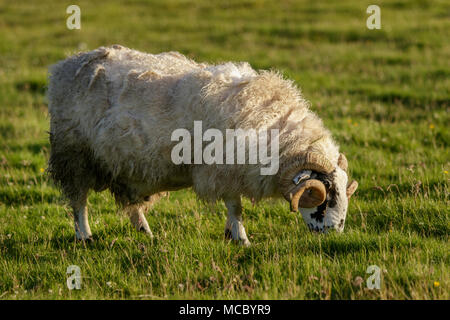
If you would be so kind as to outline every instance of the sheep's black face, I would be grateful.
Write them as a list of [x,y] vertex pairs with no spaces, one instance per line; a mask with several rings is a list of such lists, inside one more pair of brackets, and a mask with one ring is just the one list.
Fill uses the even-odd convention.
[[320,232],[326,232],[330,230],[335,230],[339,232],[343,232],[348,206],[347,186],[348,180],[347,173],[338,166],[335,171],[328,175],[317,174],[316,180],[317,179],[323,182],[326,188],[327,192],[326,200],[322,204],[317,207],[309,208],[301,208],[299,209],[305,222],[311,231]]

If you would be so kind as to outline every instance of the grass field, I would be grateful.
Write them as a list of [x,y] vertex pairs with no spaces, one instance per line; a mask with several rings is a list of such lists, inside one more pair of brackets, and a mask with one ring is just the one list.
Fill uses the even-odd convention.
[[[273,1],[182,1],[166,0],[156,1],[130,0],[101,2],[85,1],[0,1],[0,299],[217,299],[450,299],[449,223],[450,135],[449,127],[450,75],[450,3],[446,1]],[[47,67],[73,53],[115,43],[151,53],[176,50],[201,62],[248,61],[256,69],[277,69],[296,82],[336,138],[349,161],[351,174],[361,185],[351,202],[344,234],[311,235],[300,217],[289,212],[287,203],[268,199],[255,206],[245,199],[244,222],[253,245],[248,249],[224,241],[225,206],[221,203],[209,206],[198,201],[190,190],[174,192],[148,212],[147,217],[155,237],[152,241],[134,230],[126,216],[119,214],[110,193],[90,194],[90,221],[96,242],[86,245],[75,241],[70,210],[45,174],[49,150],[48,133],[49,123],[45,93]],[[81,7],[81,30],[67,30],[66,25],[66,7],[74,2]],[[66,270],[69,265],[79,265],[83,277],[82,290],[68,290]],[[381,7],[381,30],[366,29],[367,6],[376,3]],[[366,270],[371,264],[381,267],[381,290],[366,288]]]

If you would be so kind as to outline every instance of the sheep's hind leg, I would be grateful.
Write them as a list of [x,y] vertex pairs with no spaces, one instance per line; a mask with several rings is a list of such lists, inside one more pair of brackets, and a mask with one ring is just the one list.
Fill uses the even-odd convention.
[[74,223],[77,240],[89,241],[93,240],[91,231],[88,220],[87,196],[88,192],[87,191],[82,193],[80,197],[76,201],[72,201],[72,205],[74,217]]
[[138,231],[144,232],[151,237],[153,237],[151,230],[147,221],[145,217],[145,213],[147,209],[157,202],[160,198],[169,196],[169,192],[161,192],[146,197],[144,203],[140,204],[130,205],[125,208],[125,212],[127,212],[130,218],[131,223],[133,224]]
[[239,198],[229,199],[225,199],[225,204],[228,210],[228,215],[226,224],[225,229],[225,237],[230,238],[234,240],[239,242],[239,244],[246,246],[250,246],[250,242],[247,237],[245,229],[243,225],[242,218],[242,207],[240,197]]
[[148,223],[145,217],[145,212],[148,207],[148,204],[135,204],[137,205],[132,205],[128,206],[125,210],[128,214],[130,218],[130,220],[132,224],[137,230],[145,233],[151,237],[153,237],[153,235],[151,231]]

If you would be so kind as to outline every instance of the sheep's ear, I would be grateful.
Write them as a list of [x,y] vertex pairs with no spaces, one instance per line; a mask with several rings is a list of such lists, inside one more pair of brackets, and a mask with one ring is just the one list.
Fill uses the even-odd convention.
[[353,180],[347,187],[346,194],[348,198],[350,198],[356,190],[358,186],[358,182],[355,180]]
[[338,165],[340,168],[346,172],[347,172],[348,168],[348,163],[347,159],[343,153],[340,153],[338,160]]

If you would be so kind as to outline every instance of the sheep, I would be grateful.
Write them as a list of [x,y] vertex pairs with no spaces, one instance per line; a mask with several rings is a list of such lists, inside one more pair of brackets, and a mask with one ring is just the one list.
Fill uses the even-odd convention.
[[[114,45],[75,55],[50,67],[48,91],[50,122],[50,153],[48,171],[73,209],[76,238],[80,240],[92,240],[86,203],[88,192],[109,189],[120,207],[128,214],[133,225],[139,230],[153,236],[144,213],[164,192],[191,187],[199,199],[210,202],[224,200],[228,213],[225,229],[225,236],[246,246],[250,244],[243,225],[241,197],[257,200],[270,197],[284,197],[289,203],[292,211],[299,211],[310,230],[324,232],[333,229],[343,231],[349,198],[357,188],[357,181],[348,184],[347,160],[318,116],[310,110],[309,105],[293,82],[284,78],[276,71],[254,71],[248,63],[227,63],[215,65],[196,62],[177,52],[147,54],[118,45]],[[170,135],[180,127],[192,133],[195,121],[201,121],[204,129],[214,128],[224,133],[228,129],[277,130],[279,168],[275,174],[261,175],[262,163],[250,164],[175,164],[171,156],[172,150],[177,143]]]

